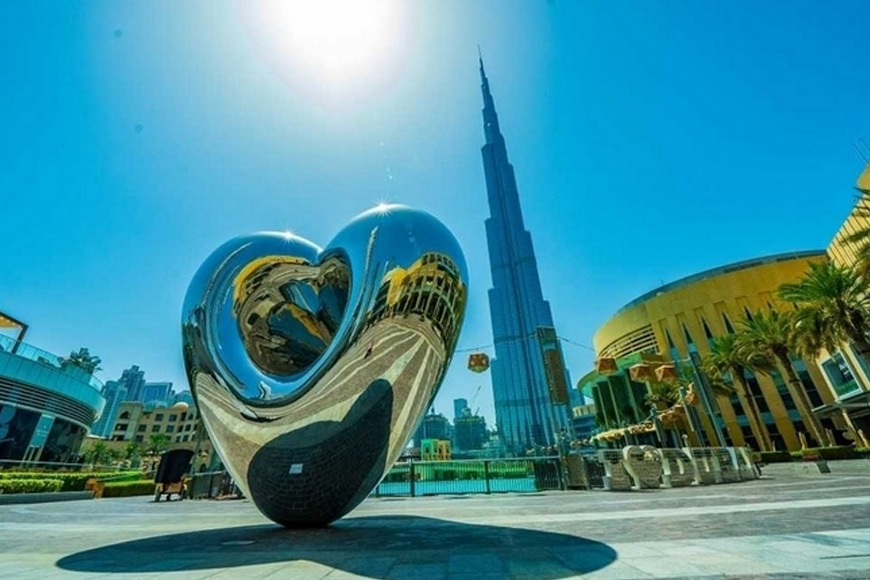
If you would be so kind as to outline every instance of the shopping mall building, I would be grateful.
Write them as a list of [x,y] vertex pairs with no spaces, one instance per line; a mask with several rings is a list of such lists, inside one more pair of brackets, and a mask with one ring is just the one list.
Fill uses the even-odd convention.
[[[825,250],[795,252],[752,259],[698,273],[648,292],[621,308],[596,331],[593,340],[599,367],[582,378],[577,386],[595,401],[598,430],[610,432],[647,420],[653,413],[645,400],[649,385],[638,378],[637,371],[671,364],[698,382],[704,379],[698,374],[699,363],[709,352],[713,339],[734,332],[738,325],[756,312],[787,312],[795,306],[778,300],[777,291],[782,284],[796,282],[813,264],[830,260],[845,266],[855,262],[855,248],[845,240],[858,228],[870,226],[869,212],[855,208]],[[836,353],[825,352],[815,361],[792,357],[792,364],[811,404],[813,413],[835,444],[863,444],[863,436],[870,437],[870,371],[850,345],[843,345]],[[776,449],[796,451],[802,448],[799,432],[808,437],[807,418],[801,415],[781,374],[747,373],[747,383]],[[703,403],[689,406],[699,433],[689,433],[693,445],[727,444],[759,448],[750,429],[741,397],[699,389]],[[870,190],[870,164],[858,181],[859,189]],[[630,438],[610,441],[617,445],[638,442]],[[610,366],[603,372],[599,362],[606,361]]]
[[83,440],[90,426],[102,411],[105,402],[100,392],[103,385],[92,375],[70,361],[34,347],[23,342],[28,326],[10,316],[0,313],[0,364],[0,467],[21,461],[34,462],[71,462],[76,460]]

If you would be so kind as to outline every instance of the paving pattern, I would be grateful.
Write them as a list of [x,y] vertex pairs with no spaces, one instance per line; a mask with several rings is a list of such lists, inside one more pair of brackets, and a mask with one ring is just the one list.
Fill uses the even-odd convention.
[[507,579],[530,580],[667,578],[673,580],[825,579],[870,580],[870,467],[867,474],[770,478],[739,484],[626,493],[566,492],[369,499],[330,528],[306,531],[285,530],[269,522],[247,501],[189,501],[152,504],[147,497],[44,504],[0,506],[0,578],[15,580],[85,578],[117,579],[142,578],[345,580],[356,577],[388,580]]

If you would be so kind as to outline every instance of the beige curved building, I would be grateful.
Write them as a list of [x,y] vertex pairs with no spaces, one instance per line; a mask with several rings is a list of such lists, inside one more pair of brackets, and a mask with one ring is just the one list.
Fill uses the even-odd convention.
[[[668,360],[687,361],[694,355],[702,359],[709,352],[712,339],[730,333],[749,316],[759,311],[768,312],[772,309],[782,312],[792,310],[794,305],[777,300],[777,288],[784,283],[797,281],[809,268],[809,264],[828,260],[824,250],[775,255],[736,263],[699,273],[661,287],[634,300],[621,309],[598,329],[593,339],[597,358],[625,359],[631,355],[656,354]],[[801,416],[782,377],[777,373],[749,376],[748,381],[776,448],[796,451],[802,447],[797,432],[806,432],[805,418]],[[714,409],[718,407],[720,429],[728,444],[758,448],[738,397],[720,396],[715,397]],[[614,395],[613,378],[593,372],[582,379],[580,386],[593,394],[600,409],[599,423],[604,422],[610,427],[620,418],[623,403]],[[812,405],[817,408],[834,402],[834,396],[815,362],[795,359],[793,365],[800,377]],[[836,425],[831,418],[823,419],[823,426],[830,429],[838,441],[845,443],[842,425],[838,416]],[[715,431],[708,414],[698,413],[708,443],[715,442]],[[634,415],[646,415],[646,410],[641,408]]]
[[[777,300],[776,293],[780,284],[797,281],[808,269],[811,263],[829,260],[842,267],[855,264],[857,246],[847,240],[857,231],[870,228],[870,202],[867,195],[858,201],[825,250],[782,254],[745,261],[702,272],[663,286],[639,297],[622,308],[600,327],[593,338],[597,359],[610,359],[617,367],[607,374],[591,371],[577,385],[596,400],[596,421],[601,431],[622,427],[646,417],[645,397],[648,387],[631,379],[628,366],[640,363],[653,367],[674,360],[702,359],[708,352],[711,339],[733,331],[737,324],[756,311],[789,311],[795,306]],[[792,364],[800,377],[813,408],[813,413],[830,432],[833,443],[867,445],[870,437],[870,369],[850,345],[843,345],[834,353],[823,352],[815,361],[795,359]],[[801,446],[797,432],[808,432],[782,378],[775,374],[753,376],[748,381],[771,437],[778,449],[799,450]],[[738,397],[717,396],[713,405],[720,418],[717,422],[727,443],[757,448]],[[715,441],[715,429],[707,413],[699,413],[699,422],[707,442]],[[857,181],[857,190],[870,193],[870,167],[869,163]]]

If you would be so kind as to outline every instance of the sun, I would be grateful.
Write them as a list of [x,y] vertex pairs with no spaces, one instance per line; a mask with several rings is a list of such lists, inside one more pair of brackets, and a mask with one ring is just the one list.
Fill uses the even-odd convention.
[[250,4],[246,8],[254,18],[255,28],[252,32],[263,47],[270,52],[270,60],[276,60],[296,76],[302,76],[305,82],[323,84],[338,88],[345,88],[373,76],[378,76],[381,68],[387,66],[394,58],[404,35],[404,8],[398,0],[380,0],[373,2],[354,0],[272,0]]

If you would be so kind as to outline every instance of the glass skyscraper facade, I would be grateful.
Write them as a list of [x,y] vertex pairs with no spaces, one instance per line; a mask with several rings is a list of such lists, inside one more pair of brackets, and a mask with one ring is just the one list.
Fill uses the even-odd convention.
[[[521,453],[533,448],[552,445],[568,425],[565,405],[552,405],[539,329],[554,327],[549,303],[544,300],[530,233],[525,229],[513,167],[509,162],[504,138],[501,133],[490,88],[481,59],[480,68],[484,106],[483,117],[486,143],[482,149],[490,216],[485,223],[493,286],[488,293],[495,350],[491,367],[497,429],[506,447],[513,453]],[[562,368],[557,371],[563,373],[567,381],[567,372]],[[559,342],[555,341],[554,349],[561,349]]]

